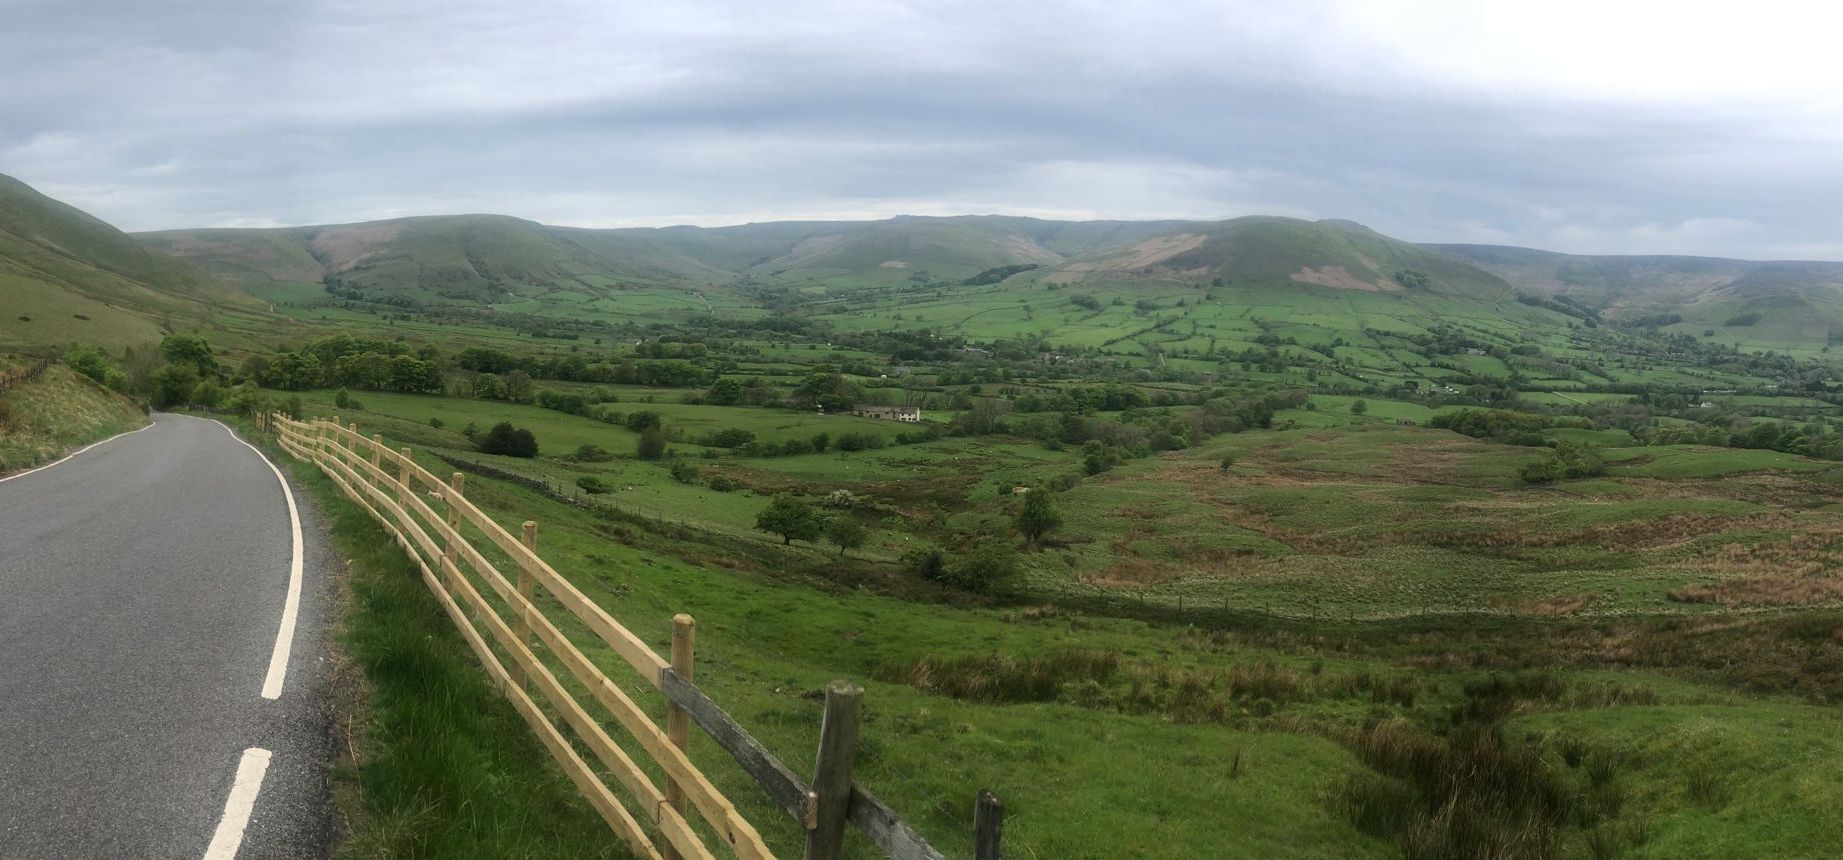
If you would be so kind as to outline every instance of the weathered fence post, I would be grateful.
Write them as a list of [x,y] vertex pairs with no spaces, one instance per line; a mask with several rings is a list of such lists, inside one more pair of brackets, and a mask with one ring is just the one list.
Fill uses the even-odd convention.
[[832,681],[825,690],[825,708],[812,788],[817,797],[817,812],[814,825],[807,833],[805,860],[837,860],[841,858],[852,789],[852,775],[857,749],[862,697],[862,687],[845,681]]
[[974,827],[975,847],[974,860],[999,860],[1003,820],[1003,805],[999,798],[989,790],[982,789],[977,796]]
[[[342,461],[350,463],[354,472],[359,474],[363,481],[363,471],[359,468],[362,455],[358,442],[354,441],[348,445],[342,442],[335,442],[349,453],[349,457],[342,457]],[[359,431],[359,425],[355,422],[350,422],[347,428],[354,440],[362,440],[362,436]]]
[[[695,622],[692,616],[682,613],[674,616],[671,644],[671,666],[675,674],[684,682],[694,681]],[[675,703],[668,702],[667,725],[668,738],[678,749],[689,752],[691,722],[689,712]],[[682,815],[687,811],[687,797],[682,785],[675,779],[668,777],[665,794],[668,803]],[[667,846],[664,852],[666,860],[675,860],[680,856],[674,847]]]
[[385,449],[383,437],[381,434],[373,434],[371,438],[373,444],[371,454],[370,462],[373,470],[381,471],[381,461],[382,453]]

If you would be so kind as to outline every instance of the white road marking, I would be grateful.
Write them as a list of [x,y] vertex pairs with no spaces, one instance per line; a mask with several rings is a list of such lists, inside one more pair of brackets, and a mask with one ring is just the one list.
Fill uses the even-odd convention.
[[203,856],[203,860],[234,860],[239,850],[272,756],[269,750],[253,747],[245,750],[240,759],[222,817]]
[[0,478],[0,483],[22,478],[35,473],[46,470],[63,463],[91,449],[117,439],[153,428],[157,423],[150,420],[149,424],[135,430],[127,431],[91,444],[77,450],[54,462],[6,477]]
[[221,426],[237,441],[254,452],[274,474],[283,491],[291,523],[291,558],[289,582],[280,625],[261,692],[263,698],[273,700],[279,698],[282,693],[299,611],[304,567],[303,532],[296,501],[286,480],[278,468],[257,448],[239,437],[227,425],[214,421]]

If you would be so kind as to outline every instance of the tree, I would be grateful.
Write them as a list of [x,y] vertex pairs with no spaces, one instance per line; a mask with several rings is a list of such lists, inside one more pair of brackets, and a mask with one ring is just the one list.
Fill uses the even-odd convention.
[[818,453],[824,453],[830,445],[831,439],[829,433],[818,433],[811,438],[811,446],[813,450]]
[[667,449],[667,442],[661,427],[654,425],[645,428],[640,434],[636,446],[635,458],[643,460],[658,460],[665,457]]
[[1353,415],[1362,416],[1366,414],[1368,410],[1367,400],[1359,399],[1351,403],[1350,410]]
[[838,547],[841,558],[848,550],[857,548],[863,545],[867,538],[867,529],[854,517],[842,514],[834,517],[826,524],[825,535],[826,539]]
[[150,378],[149,400],[155,409],[163,409],[190,403],[200,375],[192,364],[175,363],[154,371]]
[[188,334],[173,334],[165,337],[160,346],[161,351],[168,361],[174,364],[190,365],[200,376],[214,374],[219,369],[209,342],[203,336]]
[[741,402],[743,397],[743,387],[739,381],[733,378],[724,377],[717,380],[711,385],[705,396],[705,402],[713,405],[730,406]]
[[759,513],[756,519],[756,529],[781,536],[785,545],[789,545],[795,540],[812,541],[820,537],[824,524],[816,511],[786,493],[774,496],[769,505]]
[[492,427],[477,443],[479,450],[485,453],[527,458],[535,457],[538,452],[538,446],[534,436],[529,430],[515,427],[508,422],[500,422]]
[[1016,515],[1014,522],[1016,529],[1033,545],[1038,544],[1045,535],[1059,527],[1062,521],[1060,515],[1054,508],[1051,494],[1044,488],[1031,488],[1025,495],[1023,504]]

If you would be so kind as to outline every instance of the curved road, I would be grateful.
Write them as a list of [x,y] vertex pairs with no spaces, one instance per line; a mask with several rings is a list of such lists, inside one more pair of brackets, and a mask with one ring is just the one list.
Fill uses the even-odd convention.
[[326,766],[331,757],[323,643],[327,554],[312,511],[259,454],[214,421],[158,414],[153,426],[96,445],[52,467],[0,480],[0,858],[288,858],[325,856],[330,833]]

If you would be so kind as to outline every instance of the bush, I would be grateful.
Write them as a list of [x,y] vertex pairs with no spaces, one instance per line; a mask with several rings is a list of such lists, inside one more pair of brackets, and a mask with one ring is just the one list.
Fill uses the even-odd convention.
[[579,462],[606,462],[613,459],[613,455],[601,447],[593,444],[585,444],[580,446],[573,455],[573,459]]
[[602,479],[593,475],[579,477],[575,483],[578,488],[591,495],[607,494],[612,488]]
[[1536,462],[1527,464],[1519,469],[1519,477],[1526,483],[1548,483],[1565,478],[1579,478],[1599,476],[1605,474],[1606,466],[1596,447],[1570,441],[1563,441]]
[[884,447],[886,443],[882,436],[874,433],[854,433],[841,434],[836,441],[836,446],[838,450],[847,452],[879,449]]
[[934,546],[921,546],[903,555],[903,564],[913,573],[929,580],[946,580],[946,554],[941,548]]
[[702,435],[695,440],[697,444],[707,447],[722,448],[736,448],[749,444],[755,440],[755,433],[746,429],[736,428],[727,428]]
[[636,458],[643,460],[658,460],[664,458],[667,450],[667,443],[663,432],[659,426],[653,424],[641,431],[640,436],[636,444]]
[[635,432],[642,432],[648,429],[660,428],[662,424],[661,416],[657,413],[648,411],[642,411],[627,414],[624,419],[624,423],[627,428]]
[[690,462],[680,460],[672,463],[669,470],[671,477],[676,481],[687,484],[695,483],[700,476],[698,468]]
[[484,453],[526,458],[537,457],[538,445],[530,430],[515,427],[508,422],[502,421],[492,427],[477,443],[478,450]]
[[989,540],[947,566],[944,577],[945,581],[960,587],[979,592],[989,592],[999,590],[1020,573],[1020,564],[1017,552],[1007,542],[999,540]]
[[734,481],[726,476],[718,475],[709,479],[708,483],[708,487],[714,491],[721,492],[728,492],[737,488],[738,484]]
[[441,429],[445,426],[445,422],[438,417],[431,417],[428,422],[428,425],[433,429]]

